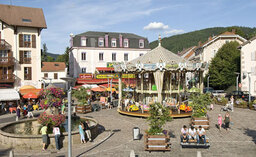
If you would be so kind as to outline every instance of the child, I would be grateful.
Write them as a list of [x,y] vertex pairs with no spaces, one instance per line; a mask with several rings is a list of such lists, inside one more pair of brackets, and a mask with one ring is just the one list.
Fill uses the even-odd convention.
[[210,106],[210,110],[213,110],[214,106],[213,108],[213,103],[211,103]]
[[218,122],[219,130],[221,130],[222,122],[222,117],[220,113],[218,116]]

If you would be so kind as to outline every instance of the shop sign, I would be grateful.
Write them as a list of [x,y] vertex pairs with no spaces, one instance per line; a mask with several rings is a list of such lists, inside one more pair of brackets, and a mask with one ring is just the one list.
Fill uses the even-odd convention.
[[132,78],[135,78],[135,74],[122,74],[122,78],[130,78],[128,79]]
[[156,64],[144,64],[143,67],[144,65],[143,69],[148,70],[155,70],[157,68]]
[[83,74],[79,74],[79,78],[82,79],[92,79],[93,77],[93,75],[91,74],[81,73]]
[[107,67],[115,67],[113,66],[121,63],[117,62],[107,62]]
[[[118,74],[97,74],[96,77],[96,79],[108,79],[109,77],[109,79],[113,78],[114,79],[118,79]],[[126,79],[130,78],[128,79],[132,79],[135,78],[135,74],[122,74],[122,78]]]

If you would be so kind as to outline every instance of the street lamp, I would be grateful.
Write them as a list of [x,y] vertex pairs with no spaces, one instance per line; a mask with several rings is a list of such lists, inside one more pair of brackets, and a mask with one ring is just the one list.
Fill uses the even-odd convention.
[[207,80],[207,91],[209,91],[209,81],[210,75],[208,75]]
[[236,72],[234,73],[237,75],[236,80],[236,91],[238,91],[238,80],[240,73]]

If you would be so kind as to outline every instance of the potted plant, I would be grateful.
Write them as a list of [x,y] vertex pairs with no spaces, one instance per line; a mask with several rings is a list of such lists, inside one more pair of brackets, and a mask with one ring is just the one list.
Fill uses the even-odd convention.
[[81,87],[76,90],[73,90],[72,92],[72,96],[73,96],[77,99],[78,103],[76,106],[76,112],[79,113],[84,113],[91,112],[91,107],[88,103],[88,101],[89,95],[87,91],[89,89],[83,88],[85,87]]
[[200,94],[192,95],[191,98],[192,102],[189,105],[193,108],[192,121],[192,125],[193,123],[195,127],[199,127],[201,125],[203,128],[208,129],[209,127],[209,118],[205,115],[207,115],[207,107],[212,101],[210,94],[206,93],[207,94]]
[[168,120],[169,122],[172,118],[170,116],[170,112],[168,108],[159,103],[152,103],[154,104],[150,104],[149,113],[150,115],[148,119],[150,128],[146,131],[146,135],[144,136],[145,142],[145,150],[170,150],[168,142],[169,141],[169,137],[168,135],[163,133],[163,127]]

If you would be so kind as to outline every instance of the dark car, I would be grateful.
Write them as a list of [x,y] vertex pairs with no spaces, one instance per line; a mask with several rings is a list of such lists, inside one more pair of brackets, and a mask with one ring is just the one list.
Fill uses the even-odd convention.
[[213,93],[214,91],[215,90],[211,87],[207,88],[209,87],[205,87],[203,90],[203,93]]
[[[234,99],[236,100],[237,99],[241,99],[248,102],[249,100],[249,92],[247,91],[232,91],[232,92],[226,95],[226,98],[230,99],[230,98],[233,94]],[[255,97],[251,96],[251,101],[254,101],[255,99]]]

